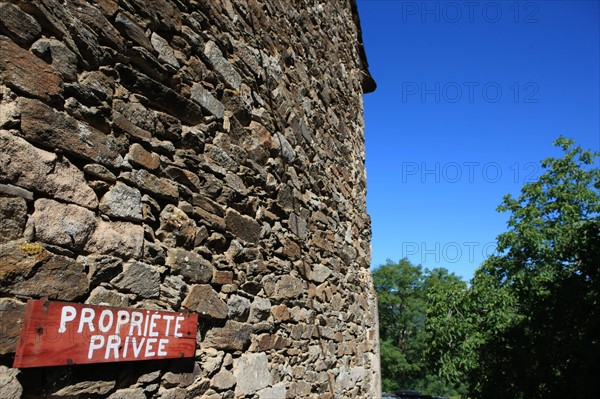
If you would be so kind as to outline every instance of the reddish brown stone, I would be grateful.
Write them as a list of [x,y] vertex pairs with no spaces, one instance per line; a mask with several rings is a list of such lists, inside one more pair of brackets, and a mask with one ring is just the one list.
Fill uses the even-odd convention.
[[39,101],[22,98],[18,100],[21,113],[21,127],[23,136],[29,141],[51,149],[58,148],[69,154],[81,158],[91,160],[110,167],[115,167],[121,164],[122,158],[117,149],[119,147],[114,138],[105,134],[94,128],[53,109]]
[[0,78],[3,83],[20,93],[38,98],[47,101],[58,98],[62,91],[62,80],[58,73],[49,65],[31,53],[23,49],[6,37],[0,35]]
[[227,271],[215,270],[213,274],[213,283],[218,285],[231,284],[232,284],[233,280],[233,272],[229,271]]
[[160,163],[160,158],[157,154],[150,152],[146,150],[138,143],[134,143],[129,150],[128,157],[131,162],[135,165],[151,170],[157,169]]
[[207,284],[202,284],[200,285],[194,285],[185,299],[182,304],[183,307],[192,311],[200,314],[200,316],[208,317],[218,319],[223,319],[227,317],[228,311],[227,303],[220,299],[217,292],[213,290],[211,286]]
[[248,216],[242,215],[233,209],[228,209],[226,214],[225,221],[227,228],[237,236],[246,241],[253,243],[258,243],[261,230],[260,224]]
[[2,355],[15,352],[20,333],[21,325],[25,307],[24,303],[8,298],[0,298],[0,355]]
[[202,348],[213,348],[221,350],[244,350],[249,345],[253,327],[249,324],[228,320],[223,328],[214,328],[208,331],[204,341],[201,344]]

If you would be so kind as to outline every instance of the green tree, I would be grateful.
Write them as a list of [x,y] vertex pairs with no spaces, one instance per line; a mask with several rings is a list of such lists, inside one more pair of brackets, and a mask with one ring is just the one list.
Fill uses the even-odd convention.
[[430,330],[427,326],[428,320],[428,309],[435,305],[430,300],[429,292],[446,293],[454,289],[464,291],[466,284],[456,276],[444,269],[422,270],[421,266],[412,265],[406,258],[396,263],[389,261],[373,271],[373,278],[378,297],[380,326],[382,383],[384,391],[391,391],[399,389],[415,389],[433,395],[451,396],[457,393],[445,378],[441,378],[436,367],[426,355],[431,339]]
[[423,275],[421,266],[414,266],[405,258],[396,263],[389,261],[372,272],[375,288],[378,294],[381,352],[382,384],[384,390],[389,391],[396,389],[414,387],[421,373],[423,366],[422,346],[424,327]]
[[475,274],[468,299],[464,305],[472,323],[466,339],[475,351],[476,366],[467,367],[472,395],[483,398],[557,398],[561,397],[600,398],[600,381],[597,374],[600,369],[600,229],[600,171],[594,162],[598,155],[574,146],[572,141],[561,137],[554,143],[565,151],[562,158],[549,158],[541,162],[544,172],[536,182],[525,184],[519,197],[505,196],[498,210],[510,213],[507,231],[498,237],[498,254],[489,258]]

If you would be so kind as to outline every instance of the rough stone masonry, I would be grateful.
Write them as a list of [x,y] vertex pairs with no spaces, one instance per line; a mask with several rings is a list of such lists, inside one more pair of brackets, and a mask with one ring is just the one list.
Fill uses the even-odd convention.
[[[0,398],[257,398],[374,398],[380,396],[376,300],[370,274],[370,221],[366,211],[362,95],[376,86],[368,73],[355,0],[11,0],[0,3]],[[186,359],[22,369],[11,368],[26,299],[43,297],[59,301],[199,313],[196,357]]]

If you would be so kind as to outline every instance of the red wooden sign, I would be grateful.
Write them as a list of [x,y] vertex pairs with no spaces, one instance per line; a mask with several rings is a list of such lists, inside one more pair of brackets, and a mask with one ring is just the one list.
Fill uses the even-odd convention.
[[19,368],[95,363],[194,357],[198,314],[192,314],[129,308],[119,308],[42,300],[28,300],[13,367]]

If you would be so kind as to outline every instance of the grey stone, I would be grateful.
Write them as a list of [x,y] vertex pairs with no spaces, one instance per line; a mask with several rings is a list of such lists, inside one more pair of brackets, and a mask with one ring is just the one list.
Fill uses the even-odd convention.
[[314,282],[319,283],[319,284],[325,281],[331,274],[331,270],[325,266],[324,266],[320,264],[315,264],[309,274],[309,279]]
[[297,155],[294,149],[285,136],[278,132],[272,137],[272,147],[277,149],[282,157],[284,158],[286,162],[291,163],[295,160]]
[[104,254],[110,254],[124,258],[129,258],[133,257],[138,258],[142,256],[143,237],[144,231],[142,226],[126,222],[110,222],[100,221],[96,229],[87,243],[84,249],[89,252],[98,252]]
[[8,2],[0,3],[0,32],[7,35],[16,42],[26,47],[27,47],[41,34],[41,27],[32,16],[24,12],[18,7],[13,4]]
[[167,179],[157,177],[151,174],[147,170],[144,169],[140,170],[136,170],[132,172],[127,172],[121,173],[120,178],[127,182],[128,182],[137,187],[141,190],[165,199],[173,201],[177,200],[179,196],[179,192],[176,186]]
[[270,384],[270,377],[268,359],[266,353],[246,353],[234,361],[233,373],[237,381],[237,384],[235,390],[235,396],[241,396],[251,394],[264,388]]
[[201,105],[205,109],[212,114],[218,118],[224,118],[225,106],[219,101],[207,90],[199,83],[194,83],[192,87],[191,94],[191,99],[195,101]]
[[228,320],[223,328],[212,328],[207,333],[204,341],[202,341],[201,346],[203,349],[208,348],[212,348],[222,350],[228,350],[239,351],[243,350],[249,346],[253,327],[252,325],[231,320]]
[[35,203],[35,210],[30,219],[34,226],[35,232],[35,238],[40,241],[73,249],[80,249],[85,245],[95,230],[96,226],[95,214],[89,210],[72,204],[67,205],[51,200],[40,198]]
[[271,387],[266,388],[259,391],[258,394],[259,399],[286,399],[286,382],[281,382],[276,384]]
[[146,399],[146,396],[142,388],[129,388],[125,389],[121,389],[117,391],[110,395],[107,399]]
[[99,286],[93,289],[89,297],[85,302],[89,304],[109,306],[118,307],[129,307],[129,299],[126,295],[113,291],[108,290],[101,286]]
[[227,305],[219,296],[217,292],[213,290],[211,286],[207,284],[202,284],[198,285],[193,285],[182,304],[183,307],[197,313],[201,316],[217,319],[225,319],[228,313],[228,309]]
[[111,281],[113,285],[125,292],[131,292],[143,298],[158,298],[160,291],[160,275],[156,269],[149,265],[138,261],[130,261],[124,265],[123,272]]
[[99,164],[88,164],[83,167],[84,172],[92,176],[107,182],[114,183],[117,179],[115,175],[105,167]]
[[242,81],[241,77],[229,62],[224,57],[221,51],[215,43],[210,41],[205,44],[204,52],[213,67],[221,76],[228,85],[234,90],[239,91],[241,86]]
[[152,45],[159,55],[158,57],[160,61],[165,62],[175,68],[179,69],[180,65],[175,56],[173,49],[169,45],[167,41],[156,33],[152,33],[150,41]]
[[248,321],[251,323],[257,323],[261,321],[264,321],[268,319],[271,313],[271,303],[269,299],[265,298],[256,297],[253,302],[250,308],[250,313]]
[[231,208],[227,210],[225,221],[227,228],[237,236],[246,241],[253,243],[258,243],[260,237],[261,227],[255,220],[245,215],[243,215]]
[[27,221],[27,206],[26,201],[22,198],[12,198],[0,197],[0,244],[21,238]]
[[110,216],[132,221],[143,221],[142,212],[141,194],[138,189],[130,187],[120,182],[119,182],[114,186],[102,197],[99,207],[100,211]]
[[250,300],[244,297],[237,295],[232,295],[228,300],[227,304],[229,309],[228,312],[228,317],[231,319],[243,322],[247,320],[249,313],[251,304]]
[[305,283],[300,279],[291,275],[287,275],[280,278],[277,282],[275,286],[275,294],[277,297],[288,298],[292,298],[300,296],[301,294],[305,292]]
[[138,44],[142,46],[152,53],[153,47],[151,42],[146,36],[143,29],[128,17],[125,13],[121,12],[116,16],[115,21],[115,25],[124,36],[131,40],[136,44]]
[[160,215],[160,226],[156,233],[156,237],[168,246],[175,247],[180,246],[186,248],[190,248],[194,242],[196,231],[196,223],[178,208],[171,204],[168,204],[163,210]]
[[307,227],[307,221],[303,218],[299,216],[292,212],[288,221],[291,231],[295,234],[302,240],[306,239],[308,234]]
[[179,274],[189,283],[209,283],[212,279],[214,268],[206,259],[194,252],[187,251],[181,248],[169,248],[166,263],[166,265],[171,267],[172,272]]
[[100,395],[105,395],[109,392],[115,387],[116,383],[115,381],[103,381],[85,381],[79,382],[69,386],[67,386],[51,394],[51,396],[60,398],[65,397],[81,396]]
[[[98,201],[95,193],[86,183],[82,172],[66,159],[59,160],[55,154],[36,148],[22,138],[17,137],[6,131],[0,130],[0,179],[29,190],[40,192],[52,197],[92,209],[97,207]],[[19,162],[12,162],[18,158]]]
[[32,192],[19,187],[8,184],[0,184],[0,195],[15,197],[20,197],[28,201],[32,201],[34,197]]
[[225,370],[221,370],[219,373],[215,374],[211,380],[211,387],[217,390],[217,391],[221,391],[229,389],[233,387],[236,383],[236,379],[233,374],[229,371]]
[[160,291],[161,300],[162,299],[175,309],[179,308],[181,304],[183,296],[187,293],[187,286],[181,276],[171,275],[166,277],[163,284],[161,284]]
[[30,50],[40,58],[51,64],[56,71],[60,74],[63,80],[71,82],[77,80],[77,57],[61,40],[42,38],[35,42]]
[[23,392],[23,388],[17,378],[21,370],[6,367],[5,365],[0,365],[0,398],[20,398]]
[[89,125],[53,109],[39,101],[30,99],[20,98],[18,103],[21,111],[21,130],[24,138],[39,145],[52,149],[59,149],[76,157],[96,162],[111,167],[119,167],[123,160],[118,150],[119,146],[113,136],[109,136]]

